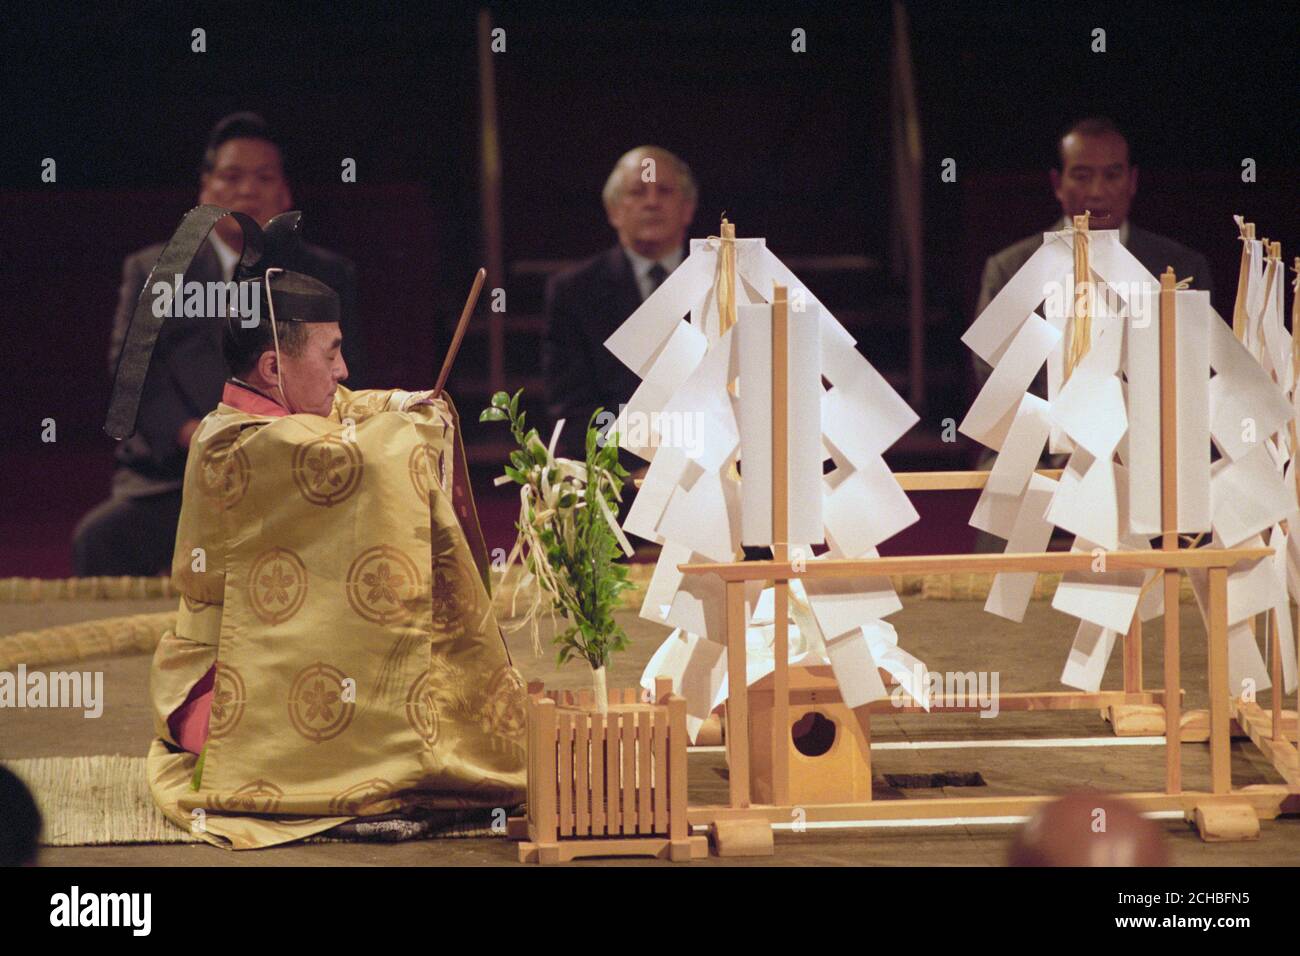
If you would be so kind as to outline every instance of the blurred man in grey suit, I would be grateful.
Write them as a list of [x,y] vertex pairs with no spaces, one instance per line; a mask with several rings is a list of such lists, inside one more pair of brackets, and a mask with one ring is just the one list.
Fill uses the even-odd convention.
[[[1169,238],[1140,229],[1129,222],[1128,215],[1138,185],[1138,168],[1131,164],[1127,140],[1111,120],[1097,116],[1074,123],[1058,141],[1059,167],[1050,170],[1049,177],[1062,211],[1062,219],[1045,231],[1069,228],[1073,216],[1091,212],[1090,229],[1118,229],[1120,241],[1152,275],[1158,276],[1171,265],[1179,279],[1194,278],[1193,286],[1214,293],[1213,281],[1206,257]],[[1008,247],[986,260],[976,312],[977,317],[1042,244],[1041,231]],[[979,532],[975,550],[984,552],[1004,550],[1002,540]],[[992,370],[987,363],[972,354],[977,385],[981,388]],[[1030,390],[1035,394],[1046,398],[1046,370],[1041,368]],[[984,449],[977,466],[984,471],[992,467],[995,453]],[[1062,467],[1063,455],[1043,462],[1047,467]]]
[[642,146],[625,153],[617,162],[602,193],[607,219],[618,235],[618,244],[549,282],[546,297],[547,326],[543,357],[549,419],[567,419],[560,446],[568,456],[581,457],[586,425],[597,406],[614,411],[629,400],[641,381],[604,347],[604,342],[684,259],[686,234],[696,210],[697,188],[689,167],[671,152],[654,146]]
[[[221,317],[169,317],[162,325],[142,395],[135,433],[116,447],[117,467],[110,497],[82,518],[73,537],[73,562],[76,575],[152,575],[170,566],[180,509],[181,487],[190,439],[200,420],[219,403],[226,374],[221,347]],[[262,225],[290,207],[292,201],[280,145],[261,116],[239,112],[221,119],[211,131],[201,170],[199,201],[246,213]],[[355,319],[355,266],[346,258],[303,242],[292,268],[325,282],[340,295],[347,365],[352,371],[350,384],[363,382],[361,338]],[[158,243],[126,257],[109,350],[109,372],[113,375],[138,296],[164,247]],[[242,247],[242,233],[231,217],[222,218],[197,255],[186,281],[230,281]]]

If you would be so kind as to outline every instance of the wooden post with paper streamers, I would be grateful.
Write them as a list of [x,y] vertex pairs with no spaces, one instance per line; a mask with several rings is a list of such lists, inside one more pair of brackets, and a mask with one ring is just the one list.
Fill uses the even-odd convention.
[[[1161,548],[1167,552],[1178,550],[1177,462],[1177,395],[1176,328],[1175,323],[1176,281],[1172,269],[1168,269],[1160,278],[1159,306],[1161,499]],[[1164,649],[1166,764],[1166,791],[1173,794],[1181,791],[1181,735],[1179,571],[1167,568],[1162,574],[1164,594]]]
[[[772,381],[771,420],[772,552],[773,560],[783,562],[789,560],[789,493],[788,350],[788,289],[777,284],[774,288],[771,306],[772,314],[771,359]],[[787,802],[789,793],[789,740],[790,736],[789,703],[789,582],[777,580],[774,584],[774,665],[773,680],[774,705],[771,729],[773,802],[780,804]]]

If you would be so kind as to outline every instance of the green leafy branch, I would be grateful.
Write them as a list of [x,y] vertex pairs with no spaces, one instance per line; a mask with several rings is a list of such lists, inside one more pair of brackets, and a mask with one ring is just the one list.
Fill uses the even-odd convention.
[[520,514],[516,526],[518,537],[505,567],[519,560],[525,572],[514,591],[535,578],[539,585],[532,604],[516,627],[531,626],[535,646],[539,651],[537,617],[543,607],[543,593],[549,598],[551,615],[558,613],[570,625],[554,637],[561,665],[575,655],[584,658],[593,669],[605,666],[611,653],[624,649],[628,638],[613,618],[623,592],[632,587],[626,565],[617,562],[618,552],[631,550],[616,521],[617,508],[628,473],[619,463],[616,435],[602,442],[594,424],[603,409],[596,409],[587,425],[584,462],[554,457],[554,453],[526,423],[526,414],[518,411],[522,388],[512,396],[498,391],[480,415],[480,422],[507,421],[517,446],[510,454],[510,462],[497,484],[510,483],[520,486]]

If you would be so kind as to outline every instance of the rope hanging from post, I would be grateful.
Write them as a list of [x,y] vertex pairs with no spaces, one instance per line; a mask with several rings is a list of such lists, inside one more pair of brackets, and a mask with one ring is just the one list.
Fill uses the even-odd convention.
[[1071,374],[1089,350],[1091,337],[1091,320],[1094,309],[1092,300],[1093,284],[1091,280],[1089,256],[1089,211],[1073,218],[1074,289],[1072,319],[1070,325],[1065,358],[1064,381],[1068,381]]

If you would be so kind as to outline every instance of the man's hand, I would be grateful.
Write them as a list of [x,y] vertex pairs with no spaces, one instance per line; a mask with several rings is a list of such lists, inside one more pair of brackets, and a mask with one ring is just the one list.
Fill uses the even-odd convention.
[[178,432],[177,439],[180,446],[186,448],[190,446],[192,437],[200,424],[200,419],[188,419],[181,427]]

